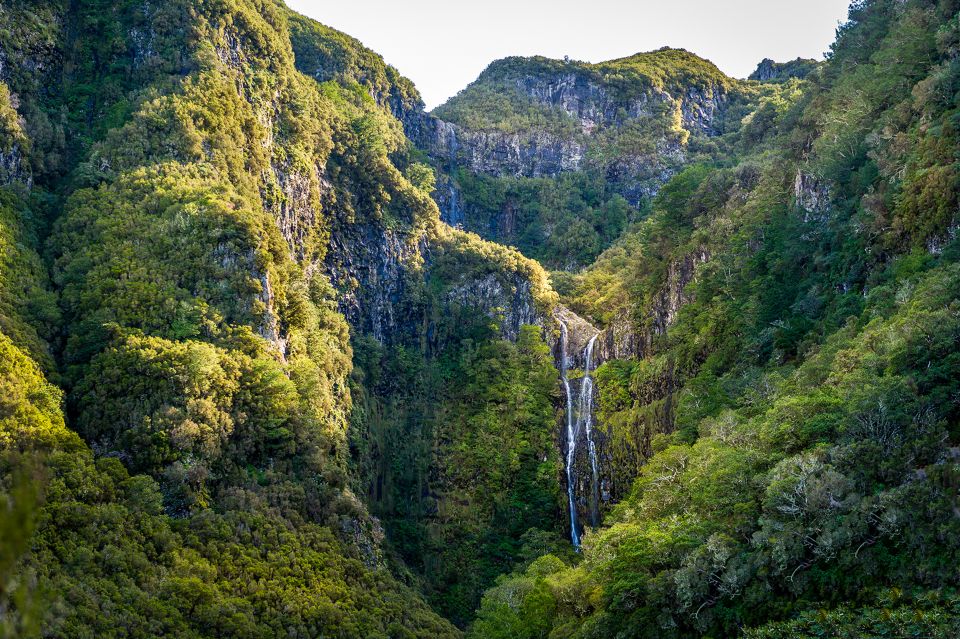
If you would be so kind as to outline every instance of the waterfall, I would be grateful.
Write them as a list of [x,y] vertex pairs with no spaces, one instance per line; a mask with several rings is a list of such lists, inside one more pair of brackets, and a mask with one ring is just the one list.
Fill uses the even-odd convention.
[[594,386],[592,374],[593,351],[598,335],[594,335],[589,341],[585,353],[585,362],[584,375],[581,385],[579,401],[579,414],[584,423],[592,474],[591,481],[591,526],[597,526],[599,522],[599,475],[596,451],[592,428],[593,422],[593,410]]
[[568,372],[570,363],[567,353],[569,338],[567,323],[562,319],[558,318],[561,336],[560,344],[561,352],[560,362],[561,376],[566,397],[566,434],[567,438],[566,467],[567,489],[572,542],[576,550],[580,550],[580,535],[576,502],[575,460],[577,440],[580,433],[584,432],[591,469],[590,522],[595,527],[599,522],[599,473],[595,442],[593,435],[593,404],[594,396],[593,363],[594,348],[598,335],[593,335],[584,350],[584,370],[580,383],[578,397],[575,405]]
[[577,522],[577,513],[575,499],[575,491],[574,472],[573,468],[576,443],[576,436],[574,415],[573,400],[570,383],[568,376],[568,359],[567,355],[568,329],[566,324],[563,320],[559,320],[561,335],[561,376],[566,396],[566,416],[567,438],[566,467],[567,486],[571,532],[571,540],[575,550],[580,551],[580,540]]

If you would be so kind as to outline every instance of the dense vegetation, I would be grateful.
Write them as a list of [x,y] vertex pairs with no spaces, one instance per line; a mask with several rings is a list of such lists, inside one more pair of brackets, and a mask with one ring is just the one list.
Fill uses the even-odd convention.
[[484,340],[482,326],[437,358],[426,358],[412,348],[385,350],[372,341],[358,349],[358,373],[369,392],[358,411],[363,426],[354,432],[357,459],[374,461],[359,474],[369,488],[371,509],[382,518],[392,545],[411,568],[424,576],[428,597],[445,615],[462,624],[470,620],[484,589],[500,574],[544,552],[563,552],[568,546],[562,538],[559,460],[554,452],[555,410],[557,383],[551,355],[534,327],[525,327],[516,343]]
[[[960,5],[954,0],[859,0],[825,62],[762,63],[756,81],[735,81],[690,52],[670,48],[598,64],[521,57],[499,61],[437,113],[463,136],[576,147],[583,162],[552,174],[499,173],[413,147],[409,139],[431,122],[413,85],[356,40],[265,0],[176,0],[159,4],[111,0],[20,0],[0,6],[0,636],[113,637],[471,637],[482,638],[956,636],[960,631],[960,402],[960,243],[959,239]],[[606,495],[601,526],[586,531],[582,554],[568,544],[554,309],[560,301],[613,336],[597,372],[595,420]],[[554,77],[602,96],[573,116],[568,105],[540,98]],[[437,204],[449,187],[460,199],[468,232],[441,224]]]
[[522,253],[553,267],[572,269],[593,262],[601,252],[623,233],[629,223],[637,220],[642,215],[621,196],[610,189],[601,177],[580,172],[564,174],[556,178],[495,177],[458,170],[456,180],[466,212],[464,224],[467,228],[476,229],[485,236],[515,245]]
[[[954,636],[960,626],[955,604],[960,524],[957,513],[958,360],[957,300],[960,296],[956,216],[957,10],[955,2],[869,2],[855,3],[825,66],[771,100],[764,100],[728,141],[732,160],[689,166],[660,191],[646,219],[636,224],[590,267],[563,284],[568,303],[602,324],[624,322],[648,339],[639,359],[607,361],[598,373],[600,412],[618,476],[636,474],[636,480],[599,529],[586,537],[583,561],[569,565],[547,556],[489,590],[471,632],[475,637],[520,637],[811,636]],[[661,324],[668,303],[681,302],[668,330]],[[694,276],[684,290],[675,274],[692,263]]]
[[[0,606],[3,636],[313,636],[370,637],[457,636],[457,631],[393,576],[403,572],[383,549],[383,530],[352,490],[347,427],[364,428],[350,396],[366,397],[353,368],[350,328],[338,308],[339,297],[354,290],[349,281],[331,279],[323,267],[350,257],[330,249],[330,240],[355,225],[395,233],[411,246],[426,240],[455,264],[426,270],[414,254],[405,267],[419,294],[443,300],[447,288],[469,274],[524,277],[539,305],[553,303],[543,270],[510,251],[439,227],[428,168],[412,160],[400,125],[371,95],[388,81],[413,88],[368,51],[353,64],[354,41],[268,2],[165,3],[161,6],[92,1],[19,3],[0,9],[0,60],[13,62],[0,87],[0,146],[4,184],[0,197],[0,429],[3,529],[0,545]],[[551,444],[553,377],[540,335],[528,332],[518,348],[487,328],[475,342],[493,368],[479,381],[452,377],[455,398],[481,383],[495,386],[517,371],[537,372],[538,402],[523,406],[505,440],[530,427],[531,453],[509,443],[524,469]],[[534,466],[509,498],[534,514],[516,515],[523,521],[556,514],[553,477]],[[312,79],[295,70],[293,44],[303,51],[324,51],[343,71]],[[512,562],[481,570],[464,606],[471,611],[482,589]],[[460,419],[489,422],[486,403]],[[515,368],[499,370],[499,357]]]

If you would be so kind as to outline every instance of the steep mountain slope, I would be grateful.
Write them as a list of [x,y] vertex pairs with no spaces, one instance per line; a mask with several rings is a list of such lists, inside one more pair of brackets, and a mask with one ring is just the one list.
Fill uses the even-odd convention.
[[476,231],[488,238],[518,246],[526,254],[554,267],[586,266],[623,231],[627,223],[642,216],[649,200],[674,173],[694,159],[715,156],[718,136],[736,126],[763,88],[728,78],[711,63],[687,51],[667,48],[597,64],[541,58],[509,58],[492,63],[473,84],[428,116],[402,116],[409,136],[432,157],[443,177],[436,194],[445,220]]
[[[214,636],[455,636],[458,632],[392,576],[381,527],[349,486],[366,487],[367,476],[352,470],[348,457],[371,429],[353,403],[376,404],[353,371],[352,341],[399,353],[409,341],[424,358],[477,327],[476,346],[496,350],[501,336],[517,338],[523,325],[543,322],[554,299],[537,264],[442,225],[430,196],[431,171],[412,160],[399,122],[344,74],[314,79],[295,71],[293,46],[309,27],[326,49],[337,48],[344,36],[306,23],[272,2],[120,3],[24,2],[2,7],[3,219],[3,469],[5,502],[22,509],[22,487],[43,479],[42,506],[25,556],[27,526],[4,541],[3,588],[4,632],[18,636],[38,629],[59,636]],[[46,234],[51,283],[38,256],[41,236]],[[523,342],[533,354],[545,348],[536,331]],[[43,375],[66,389],[65,415],[59,406],[61,395]],[[543,391],[546,415],[552,418],[551,388]],[[486,381],[494,385],[507,373],[493,369]]]
[[427,114],[413,84],[358,41],[267,0],[214,0],[166,2],[18,0],[0,6],[0,636],[457,637],[497,638],[889,635],[951,637],[958,634],[960,366],[957,110],[960,99],[960,6],[953,0],[866,0],[856,3],[826,63],[761,64],[755,81],[734,81],[688,51],[665,49],[595,65],[538,58],[501,60],[438,112]]
[[574,310],[603,327],[595,425],[602,483],[608,481],[614,505],[599,528],[585,535],[583,560],[571,565],[548,555],[489,590],[470,634],[477,637],[898,636],[953,637],[960,629],[956,603],[960,519],[957,515],[958,343],[957,147],[958,9],[956,2],[870,0],[854,4],[827,61],[803,82],[790,81],[760,104],[726,142],[732,153],[723,163],[701,163],[682,170],[654,198],[650,216],[634,226],[590,267],[568,279],[561,292]]
[[[563,552],[558,452],[555,445],[556,373],[543,338],[552,335],[551,308],[556,300],[540,267],[515,253],[466,234],[439,227],[440,236],[415,242],[394,240],[391,229],[371,235],[368,225],[341,228],[331,241],[349,261],[330,265],[330,272],[352,284],[341,292],[352,325],[365,334],[354,337],[353,408],[350,445],[355,489],[383,523],[389,543],[438,609],[461,625],[471,619],[483,590],[521,558],[549,550]],[[335,77],[370,97],[382,109],[408,119],[423,117],[421,100],[411,84],[355,40],[300,17],[293,17],[291,34],[298,69],[316,79]],[[415,163],[407,172],[429,192],[435,187],[429,167]],[[401,262],[404,255],[424,259],[422,275],[404,273]],[[370,309],[385,309],[369,320],[362,315]],[[384,261],[357,257],[369,254],[385,255]]]

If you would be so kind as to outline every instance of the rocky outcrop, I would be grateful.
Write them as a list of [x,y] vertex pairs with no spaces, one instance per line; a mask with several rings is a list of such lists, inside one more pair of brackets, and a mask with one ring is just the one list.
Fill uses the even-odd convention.
[[[393,112],[403,123],[408,137],[420,148],[428,152],[440,169],[451,174],[458,168],[496,177],[556,177],[562,173],[582,170],[589,165],[605,173],[610,184],[634,206],[654,195],[686,161],[686,134],[709,136],[718,134],[717,123],[730,100],[728,89],[718,83],[701,87],[691,86],[669,90],[650,85],[626,95],[622,89],[606,83],[599,74],[584,68],[572,66],[567,71],[551,72],[536,69],[495,86],[496,92],[519,92],[522,100],[529,100],[532,109],[541,109],[568,119],[568,126],[539,126],[516,130],[503,130],[498,127],[471,128],[401,105]],[[608,148],[620,134],[621,128],[638,123],[650,129],[649,149],[633,152],[618,148],[615,153]],[[463,223],[462,203],[446,189],[438,191],[437,200],[445,220],[453,224]],[[495,71],[488,69],[478,82]]]
[[347,540],[357,552],[366,567],[370,569],[383,569],[386,565],[382,549],[385,538],[385,533],[379,519],[366,513],[365,505],[351,492],[347,490],[341,498],[349,507],[344,509],[355,514],[339,515],[337,522],[341,538]]
[[513,341],[518,339],[521,327],[527,325],[545,326],[545,319],[538,309],[533,295],[531,282],[517,273],[491,274],[479,279],[467,279],[452,286],[447,292],[445,302],[483,315],[495,321],[499,327],[501,337]]
[[[586,320],[561,304],[553,310],[552,318],[556,324],[563,323],[567,328],[566,352],[562,352],[561,347],[563,343],[560,339],[559,333],[553,336],[551,342],[558,371],[561,365],[561,358],[566,356],[569,368],[582,369],[585,364],[584,360],[585,350],[589,342],[593,337],[598,335],[600,331]],[[600,365],[600,361],[594,360],[594,365]]]
[[674,322],[681,307],[692,299],[686,289],[694,277],[697,266],[708,261],[710,256],[706,248],[701,248],[669,264],[665,285],[657,292],[652,303],[639,320],[628,311],[621,312],[603,331],[599,339],[599,356],[602,361],[613,359],[645,358],[653,354],[654,340],[658,337],[666,334],[668,329]]
[[298,261],[308,259],[321,208],[320,193],[331,193],[332,187],[316,167],[310,172],[294,168],[289,161],[281,163],[275,160],[271,166],[275,182],[281,194],[279,198],[264,197],[264,201],[271,207],[274,217],[281,232]]
[[339,293],[339,308],[356,332],[373,336],[380,343],[391,343],[410,329],[408,321],[411,315],[408,305],[408,272],[427,250],[425,239],[411,238],[400,232],[372,222],[353,223],[340,219],[333,232],[325,261],[325,271]]
[[[354,221],[336,214],[329,247],[322,268],[338,291],[339,308],[356,332],[369,335],[381,343],[396,343],[413,340],[419,343],[420,331],[426,331],[428,340],[434,339],[429,305],[422,295],[424,278],[429,278],[434,259],[434,248],[428,233],[389,227],[374,220]],[[478,274],[465,273],[457,279],[442,283],[437,312],[447,315],[456,314],[469,322],[484,316],[498,326],[500,338],[516,341],[524,325],[548,326],[548,322],[530,279],[519,270],[495,269]]]
[[581,167],[586,147],[579,139],[564,138],[545,131],[534,131],[518,133],[504,133],[496,131],[473,131],[428,115],[412,133],[415,144],[425,149],[435,158],[480,173],[498,176],[551,177],[566,171],[575,171]]
[[559,329],[559,335],[554,347],[556,365],[560,373],[564,402],[556,446],[563,456],[571,539],[575,549],[579,550],[584,524],[599,525],[600,501],[599,467],[597,463],[594,428],[594,400],[596,396],[593,373],[596,369],[593,357],[598,330],[563,306],[554,310],[553,317]]
[[692,87],[673,92],[652,86],[628,98],[610,85],[597,79],[595,74],[583,72],[571,72],[551,75],[531,74],[523,75],[514,81],[516,88],[539,105],[558,108],[575,120],[586,135],[592,134],[602,127],[621,125],[630,120],[659,117],[668,109],[679,103],[682,116],[680,125],[685,129],[711,135],[715,133],[714,121],[729,99],[726,92],[719,84],[703,89]]
[[765,58],[758,65],[755,71],[747,79],[763,82],[783,82],[792,78],[802,79],[811,73],[818,65],[817,60],[800,58],[784,63],[778,63],[771,59]]
[[0,185],[17,184],[30,188],[33,183],[33,176],[25,156],[21,145],[15,143],[4,149],[0,143]]
[[824,219],[829,212],[831,206],[829,185],[823,180],[817,176],[810,174],[798,169],[794,183],[794,195],[796,205],[804,211],[804,222],[817,221]]
[[558,107],[577,122],[579,129],[571,134],[562,134],[541,130],[506,132],[495,130],[472,130],[431,115],[402,111],[394,114],[404,123],[407,134],[414,143],[438,159],[456,161],[457,165],[482,173],[531,177],[554,176],[564,172],[582,169],[590,139],[604,127],[620,126],[632,120],[661,119],[665,112],[679,106],[682,128],[707,135],[716,134],[715,123],[728,101],[728,95],[719,87],[709,90],[692,88],[677,96],[654,89],[628,101],[618,100],[608,89],[593,83],[580,83],[568,77],[518,83],[520,88],[540,106]]

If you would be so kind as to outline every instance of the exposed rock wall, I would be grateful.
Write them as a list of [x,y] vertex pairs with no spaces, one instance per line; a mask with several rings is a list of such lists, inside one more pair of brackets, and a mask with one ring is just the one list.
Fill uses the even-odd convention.
[[497,321],[503,338],[513,341],[518,339],[521,327],[527,325],[546,326],[545,318],[538,309],[533,295],[530,281],[515,273],[508,274],[490,274],[480,279],[471,278],[452,286],[446,294],[446,302],[470,309]]
[[495,131],[473,131],[429,115],[423,115],[422,124],[408,134],[418,146],[427,150],[433,157],[450,162],[475,172],[498,176],[553,177],[565,171],[574,171],[581,168],[586,150],[585,144],[578,137],[566,138],[544,131],[526,131],[518,133],[506,133]]
[[697,266],[708,261],[710,256],[706,248],[701,248],[669,264],[665,285],[657,293],[651,306],[644,310],[641,318],[634,317],[630,311],[624,311],[609,324],[601,334],[599,342],[599,356],[601,361],[616,359],[643,358],[653,354],[654,340],[658,337],[664,335],[675,320],[679,311],[692,298],[686,289],[694,277]]
[[[409,107],[407,103],[397,104],[394,113],[403,123],[408,137],[431,156],[442,170],[451,172],[460,167],[475,173],[501,177],[556,177],[562,173],[582,170],[590,166],[603,172],[611,184],[633,205],[653,196],[686,161],[686,148],[681,130],[664,133],[652,141],[656,150],[642,153],[618,152],[612,155],[599,149],[610,141],[608,133],[632,122],[650,123],[655,128],[670,129],[673,111],[679,115],[679,127],[690,133],[707,136],[718,134],[717,123],[730,101],[730,95],[719,85],[703,88],[689,87],[673,93],[653,87],[628,98],[586,74],[571,72],[557,75],[525,75],[515,80],[516,89],[538,106],[561,110],[576,124],[571,130],[560,132],[542,128],[534,128],[511,132],[494,129],[471,129]],[[451,196],[448,188],[438,192],[437,200],[444,220],[452,224],[463,223],[462,200]]]
[[804,172],[802,169],[798,169],[794,183],[794,194],[796,205],[804,211],[804,222],[823,220],[831,208],[829,185],[818,176]]
[[493,130],[472,130],[425,113],[402,110],[394,113],[404,124],[408,136],[416,144],[438,158],[448,159],[455,158],[460,166],[492,175],[537,176],[555,176],[563,171],[573,171],[582,168],[589,139],[602,128],[621,125],[631,120],[662,117],[665,110],[679,102],[682,128],[709,136],[716,134],[715,123],[730,98],[719,87],[709,91],[691,88],[684,94],[673,96],[664,91],[654,90],[625,102],[618,100],[604,88],[592,83],[584,85],[561,77],[552,82],[545,79],[520,85],[530,96],[544,106],[559,107],[578,122],[580,131],[562,136],[540,130],[505,132]]
[[397,341],[411,330],[410,321],[414,315],[407,295],[409,272],[427,250],[425,239],[412,238],[376,223],[341,223],[335,227],[325,263],[325,269],[335,287],[340,291],[339,302],[340,309],[356,332],[373,336],[378,342],[387,343]]
[[15,184],[20,184],[30,188],[33,183],[33,175],[21,144],[15,142],[10,144],[8,148],[3,148],[2,140],[0,140],[0,185]]
[[716,85],[703,89],[691,87],[671,94],[668,90],[652,87],[631,97],[624,97],[613,88],[581,73],[567,73],[555,75],[525,75],[515,81],[517,88],[540,105],[560,108],[577,121],[584,132],[589,134],[601,127],[618,125],[630,120],[662,116],[665,107],[679,102],[682,115],[681,125],[685,129],[711,135],[715,133],[714,120],[729,98],[721,87]]

